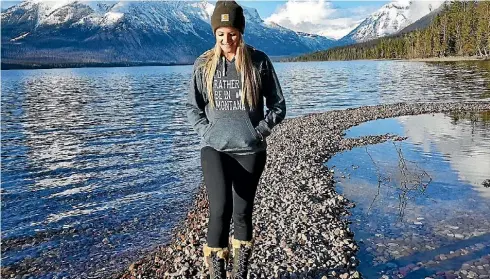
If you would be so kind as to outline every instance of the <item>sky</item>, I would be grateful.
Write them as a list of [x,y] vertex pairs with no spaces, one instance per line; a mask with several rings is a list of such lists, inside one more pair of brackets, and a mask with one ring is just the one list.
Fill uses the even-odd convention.
[[[275,0],[271,1],[253,0],[236,0],[240,5],[249,7],[256,8],[261,18],[267,22],[271,21],[290,29],[314,34],[318,34],[333,38],[338,39],[349,33],[353,29],[364,19],[390,1],[339,1],[317,0]],[[20,3],[20,1],[2,1],[2,9]],[[216,1],[207,1],[213,4]]]
[[315,0],[290,0],[286,1],[237,1],[241,4],[245,6],[256,8],[262,18],[267,22],[271,21],[290,29],[314,34],[318,34],[333,38],[338,39],[346,35],[371,14],[391,1],[337,1]]

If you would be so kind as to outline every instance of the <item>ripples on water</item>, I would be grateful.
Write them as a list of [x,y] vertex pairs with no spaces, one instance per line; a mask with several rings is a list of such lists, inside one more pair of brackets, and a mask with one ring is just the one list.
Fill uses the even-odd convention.
[[[26,257],[49,258],[43,266],[58,265],[64,270],[74,268],[70,272],[94,271],[108,265],[107,261],[123,255],[153,247],[168,240],[169,229],[185,212],[191,194],[200,180],[198,165],[195,149],[198,140],[194,137],[186,137],[190,132],[184,116],[182,103],[188,77],[185,71],[179,72],[172,69],[146,67],[148,68],[76,69],[4,72],[2,102],[2,192],[3,265],[9,265]],[[64,259],[66,266],[58,261]]]
[[322,112],[326,110],[339,109],[384,103],[411,102],[424,102],[470,100],[490,98],[490,62],[440,63],[441,64],[408,62],[382,61],[352,61],[348,62],[294,63],[280,64],[278,72],[288,103],[288,117],[298,116],[313,112]]
[[[37,267],[37,278],[50,278],[55,274],[75,276],[103,276],[125,267],[145,252],[169,240],[169,231],[184,215],[191,202],[191,197],[201,180],[198,149],[199,139],[186,123],[185,102],[191,66],[169,67],[97,68],[2,71],[2,151],[2,266],[28,265]],[[490,70],[487,64],[478,63],[446,64],[430,64],[413,62],[373,61],[298,63],[275,63],[288,106],[288,118],[327,110],[383,103],[448,100],[472,100],[490,97]]]

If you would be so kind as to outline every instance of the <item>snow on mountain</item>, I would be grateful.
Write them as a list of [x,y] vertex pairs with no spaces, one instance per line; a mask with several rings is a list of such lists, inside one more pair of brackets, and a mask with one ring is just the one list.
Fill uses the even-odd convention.
[[330,36],[329,36],[326,34],[331,32],[325,31],[320,31],[322,32],[318,32],[317,34],[327,38],[331,40],[336,40],[334,37]]
[[398,0],[385,5],[362,22],[352,31],[341,39],[339,41],[346,43],[351,43],[362,42],[382,37],[393,34],[416,21],[422,17],[430,13],[431,10],[439,7],[444,1],[420,1]]
[[430,25],[437,15],[441,13],[443,10],[443,5],[442,5],[435,9],[432,9],[430,13],[422,17],[413,23],[405,27],[401,30],[396,33],[397,34],[403,34],[411,32],[416,30],[423,29]]
[[[148,61],[170,63],[189,63],[205,50],[213,46],[214,40],[210,26],[210,16],[214,8],[212,4],[205,2],[171,1],[126,1],[116,2],[63,0],[59,1],[28,0],[5,10],[1,17],[2,25],[2,59],[18,59],[23,55],[27,57],[42,57],[57,60],[70,61],[83,57],[90,61]],[[260,17],[256,9],[244,7],[244,13],[246,18],[245,41],[272,56],[298,54],[329,48],[333,41],[325,37],[296,32],[280,26],[266,24]],[[24,53],[15,49],[20,47]]]

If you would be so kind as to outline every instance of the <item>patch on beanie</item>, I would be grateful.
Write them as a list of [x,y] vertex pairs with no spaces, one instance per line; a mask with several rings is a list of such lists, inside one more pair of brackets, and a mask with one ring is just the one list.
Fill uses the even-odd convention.
[[229,20],[229,14],[221,14],[221,21],[224,22],[228,22]]

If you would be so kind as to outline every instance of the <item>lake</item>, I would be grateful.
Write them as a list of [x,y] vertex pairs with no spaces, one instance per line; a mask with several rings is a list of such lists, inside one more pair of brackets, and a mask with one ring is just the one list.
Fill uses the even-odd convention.
[[[173,66],[166,67],[93,68],[2,71],[1,130],[2,266],[22,270],[33,268],[32,278],[101,278],[122,269],[156,247],[169,241],[171,229],[184,217],[202,177],[199,164],[199,138],[188,125],[185,114],[185,102],[192,66]],[[431,63],[398,61],[350,61],[340,62],[274,63],[286,98],[288,118],[331,110],[387,103],[490,100],[490,62]]]
[[441,113],[407,116],[370,121],[346,130],[346,137],[351,138],[372,135],[394,134],[409,138],[399,142],[390,141],[354,149],[336,154],[327,164],[335,173],[337,190],[357,205],[352,210],[351,227],[360,246],[359,258],[361,262],[359,268],[366,279],[376,278],[436,278],[440,279],[457,278],[471,278],[470,271],[475,278],[487,278],[490,273],[490,187],[485,187],[484,182],[490,178],[490,111],[469,114]]

